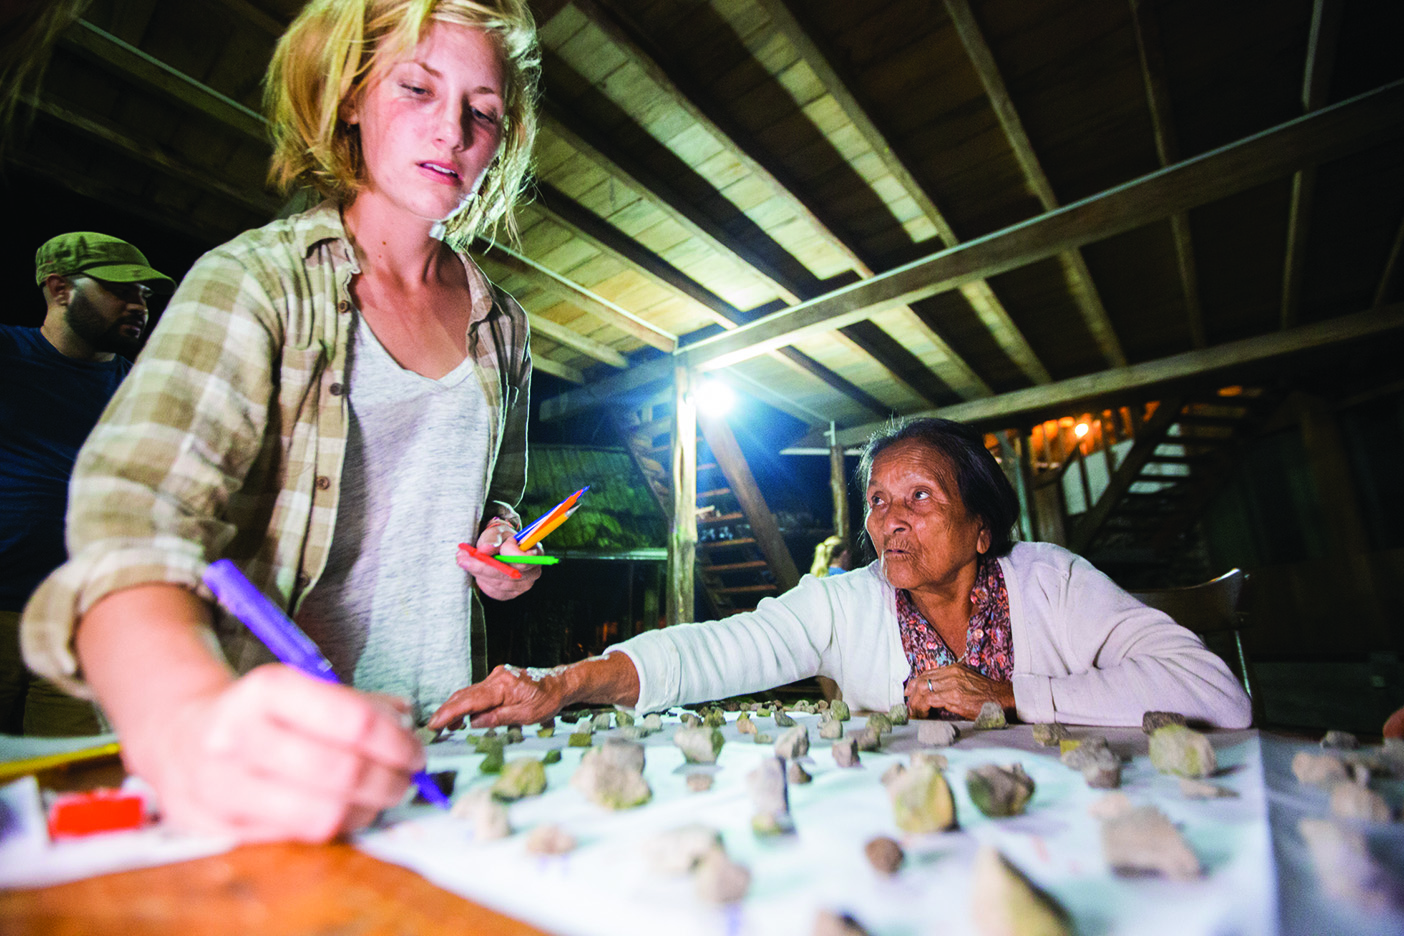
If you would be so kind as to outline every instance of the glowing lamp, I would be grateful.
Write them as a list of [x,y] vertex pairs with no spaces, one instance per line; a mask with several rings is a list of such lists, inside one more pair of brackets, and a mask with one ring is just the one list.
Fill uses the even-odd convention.
[[697,391],[696,399],[698,407],[707,414],[714,417],[721,417],[730,411],[735,401],[735,396],[730,386],[719,380],[714,379],[703,382]]
[[1085,437],[1090,428],[1088,424],[1084,422],[1085,423],[1079,423],[1075,426],[1074,431],[1075,435],[1079,438]]

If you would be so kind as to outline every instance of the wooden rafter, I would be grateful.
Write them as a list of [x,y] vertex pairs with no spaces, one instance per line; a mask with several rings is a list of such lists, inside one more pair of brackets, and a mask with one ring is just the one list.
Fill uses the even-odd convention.
[[[825,220],[823,208],[798,194],[804,190],[785,171],[766,158],[759,144],[714,107],[675,70],[668,68],[644,47],[643,40],[608,0],[575,0],[575,5],[667,95],[670,103],[717,140],[724,142],[731,155],[819,237],[842,254],[860,277],[871,278],[874,272],[868,261],[836,233],[835,227]],[[989,393],[988,386],[929,323],[914,315],[910,324],[927,332],[924,337],[939,350],[942,360],[938,377],[966,398]],[[792,293],[798,284],[790,282]]]
[[[1061,416],[1077,407],[1087,407],[1164,386],[1206,378],[1219,373],[1237,371],[1245,367],[1334,345],[1388,335],[1404,329],[1404,302],[1264,335],[1103,372],[1059,381],[1043,387],[1030,388],[914,415],[934,415],[991,428]],[[882,424],[874,423],[838,431],[838,445],[860,445]],[[814,433],[795,443],[794,448],[812,448],[827,443],[823,435]]]
[[[836,56],[816,38],[816,31],[808,25],[805,14],[793,0],[758,0],[775,26],[813,72],[876,156],[931,223],[945,246],[951,247],[961,243],[953,228],[873,119],[869,110],[853,90],[856,85],[838,64]],[[963,285],[961,291],[981,321],[1011,360],[1034,383],[1048,383],[1051,376],[987,282],[979,281]]]
[[[1129,0],[1133,25],[1158,157],[1162,168],[1179,161],[1180,155],[1157,16],[1152,5],[1144,0]],[[1172,237],[1185,305],[1189,333],[1193,348],[1204,348],[1207,343],[1193,242],[1187,212],[1177,212],[1170,217]]]
[[[1305,254],[1316,184],[1316,169],[1310,166],[1295,172],[1292,182],[1281,303],[1281,328],[1289,328],[1298,321]],[[1301,99],[1304,113],[1310,113],[1326,104],[1333,70],[1341,15],[1341,3],[1337,0],[1315,0],[1309,36]]]
[[[1001,126],[1027,181],[1046,212],[1057,208],[1059,203],[1023,126],[998,66],[967,0],[944,0],[947,11],[992,105]],[[1125,366],[1126,358],[1080,250],[1072,249],[1058,255],[1058,261],[1088,329],[1111,366]]]
[[868,317],[877,310],[935,295],[977,278],[986,278],[1217,200],[1311,165],[1338,157],[1404,134],[1404,81],[1397,81],[1004,229],[763,318],[731,332],[697,342],[684,351],[692,366],[723,367],[792,342],[804,335],[830,330]]

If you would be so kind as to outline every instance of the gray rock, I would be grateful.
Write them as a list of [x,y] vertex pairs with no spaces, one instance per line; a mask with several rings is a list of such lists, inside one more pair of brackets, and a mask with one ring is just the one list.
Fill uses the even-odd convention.
[[648,733],[656,733],[662,729],[661,716],[657,713],[648,713],[642,720],[642,726]]
[[714,780],[713,775],[707,772],[694,772],[687,775],[686,780],[686,784],[689,790],[693,792],[704,792],[708,791],[712,788]]
[[909,709],[905,703],[899,703],[891,707],[888,717],[892,725],[899,726],[908,724],[910,717]]
[[1106,738],[1102,736],[1092,736],[1079,742],[1065,742],[1060,759],[1064,764],[1081,772],[1089,787],[1097,789],[1117,789],[1120,785],[1122,764],[1120,758],[1109,749]]
[[742,714],[736,721],[735,725],[737,730],[740,734],[755,734],[757,731],[757,727],[748,714]]
[[593,718],[592,723],[594,731],[603,731],[608,730],[611,726],[611,712],[599,712]]
[[614,714],[616,726],[622,728],[634,725],[636,720],[630,711],[620,708],[616,708]]
[[[638,745],[617,739],[609,739],[614,743],[591,749],[583,755],[580,766],[571,778],[571,785],[596,804],[615,810],[633,808],[647,802],[651,797],[651,790],[642,775],[642,748]],[[639,749],[638,757],[626,749],[631,747]]]
[[1347,769],[1341,759],[1331,754],[1314,754],[1307,751],[1299,751],[1294,757],[1291,765],[1293,773],[1301,783],[1329,790],[1339,783],[1348,781]]
[[1032,725],[1032,738],[1038,744],[1045,747],[1058,747],[1061,741],[1067,740],[1071,737],[1065,726],[1057,723],[1041,723]]
[[644,844],[646,863],[651,867],[664,874],[678,875],[692,872],[708,852],[722,850],[722,840],[720,832],[715,828],[702,824],[688,824],[667,830],[648,839]]
[[880,873],[887,876],[895,875],[900,869],[904,861],[905,856],[903,850],[898,842],[888,837],[880,836],[869,840],[866,844],[864,850],[869,863]]
[[908,769],[890,770],[884,774],[885,785],[892,805],[894,822],[904,833],[919,834],[944,831],[955,825],[955,808],[951,792],[943,774],[929,764],[918,764]]
[[525,842],[525,848],[530,853],[547,856],[556,856],[566,854],[574,850],[577,844],[576,839],[559,826],[548,823],[536,827],[528,835]]
[[971,890],[971,913],[978,932],[984,936],[1072,936],[1074,930],[1068,914],[1050,895],[1041,889],[990,845],[982,845],[976,855]]
[[688,763],[708,764],[714,763],[724,743],[724,739],[720,731],[714,728],[704,727],[689,728],[684,726],[676,731],[673,739],[676,746],[681,749]]
[[1217,759],[1212,745],[1205,735],[1181,725],[1167,725],[1155,730],[1149,737],[1149,752],[1151,764],[1161,772],[1185,777],[1198,778],[1212,776],[1217,770]]
[[751,875],[748,869],[731,861],[721,849],[714,849],[704,855],[694,872],[694,883],[697,895],[705,901],[721,904],[734,903],[744,898],[750,886]]
[[916,751],[911,754],[910,761],[912,766],[929,765],[935,769],[944,771],[948,765],[947,759],[944,755],[932,752]]
[[1179,713],[1164,711],[1148,711],[1143,714],[1142,730],[1145,734],[1150,735],[1160,728],[1169,725],[1176,725],[1187,727],[1186,717]]
[[488,790],[478,790],[458,798],[451,807],[451,816],[465,820],[473,826],[475,838],[479,841],[489,841],[504,838],[511,834],[508,809],[506,805],[494,798]]
[[1006,728],[1007,724],[1003,708],[997,702],[987,701],[982,706],[973,725],[974,730],[993,730]]
[[857,747],[860,751],[877,751],[881,743],[881,736],[879,732],[871,727],[866,727],[853,735],[852,738],[856,743]]
[[776,709],[774,716],[774,721],[777,728],[789,728],[795,726],[795,720],[791,717],[782,709]]
[[1182,880],[1197,878],[1203,873],[1199,861],[1170,820],[1154,806],[1142,806],[1103,821],[1101,835],[1105,860],[1116,873],[1123,875],[1158,875]]
[[1323,749],[1345,751],[1354,751],[1360,746],[1357,737],[1349,732],[1337,730],[1328,730],[1319,744]]
[[504,739],[506,744],[511,744],[520,743],[524,740],[521,726],[517,725],[512,725],[507,728]]
[[860,762],[859,755],[853,738],[836,740],[832,747],[832,753],[835,761],[839,767],[857,767]]
[[780,757],[789,760],[805,756],[809,750],[809,738],[808,729],[803,726],[794,726],[785,732],[775,744],[775,753]]
[[492,795],[501,800],[512,801],[541,794],[546,788],[547,780],[543,764],[534,757],[520,757],[506,763],[491,789]]
[[719,708],[711,708],[703,715],[703,723],[704,727],[713,728],[722,728],[726,723],[725,712]]
[[917,724],[917,734],[918,742],[923,745],[943,747],[951,745],[959,736],[959,732],[956,726],[950,722],[939,720],[920,720]]
[[681,724],[685,727],[702,727],[702,718],[695,713],[691,712],[684,712],[680,717]]
[[836,719],[830,718],[826,718],[821,722],[820,729],[820,738],[827,740],[836,740],[842,738],[844,731],[842,722]]
[[880,735],[890,734],[893,728],[892,720],[885,715],[880,713],[875,713],[868,718],[866,727],[871,730]]
[[794,828],[788,805],[788,792],[785,763],[783,759],[777,757],[764,760],[747,775],[747,784],[753,806],[752,827],[755,832],[764,835],[780,834],[792,832]]
[[841,722],[851,719],[851,712],[847,703],[840,699],[835,699],[830,702],[828,706],[828,710],[834,718]]
[[790,784],[806,784],[811,782],[812,778],[798,761],[790,761],[787,768],[787,779]]
[[977,808],[987,816],[994,818],[1022,815],[1035,789],[1035,783],[1025,772],[1019,763],[1006,766],[987,764],[972,769],[966,772],[967,791]]
[[766,745],[774,743],[774,737],[768,733],[760,732],[754,735],[754,743],[760,745]]

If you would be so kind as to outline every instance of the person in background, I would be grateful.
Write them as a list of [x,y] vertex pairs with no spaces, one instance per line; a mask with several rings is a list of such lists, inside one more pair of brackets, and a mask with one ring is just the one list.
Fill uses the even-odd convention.
[[0,734],[90,735],[103,729],[93,704],[74,698],[29,672],[21,660],[19,641],[20,611],[41,580],[65,561],[64,523],[69,481],[78,451],[127,373],[140,346],[147,319],[147,296],[154,290],[171,291],[172,280],[151,267],[139,249],[118,238],[94,232],[72,232],[49,239],[36,252],[36,280],[46,303],[45,321],[37,328],[0,325]]
[[[327,199],[310,210],[245,233],[202,257],[185,277],[137,364],[78,458],[68,530],[72,558],[44,582],[26,607],[22,635],[29,664],[76,694],[96,697],[121,736],[126,765],[156,788],[164,818],[175,826],[252,840],[323,840],[362,827],[401,798],[425,756],[411,729],[457,688],[471,683],[481,615],[476,592],[506,600],[532,587],[540,567],[512,575],[455,547],[465,540],[487,554],[521,552],[513,538],[526,470],[526,429],[531,364],[526,313],[471,262],[465,244],[510,218],[529,171],[541,58],[527,0],[311,0],[277,44],[265,86],[276,182],[314,187]],[[210,562],[227,557],[300,623],[347,685],[324,683],[278,663],[242,625],[215,611],[200,578]]]
[[844,573],[850,569],[852,562],[851,549],[844,538],[836,534],[820,542],[815,548],[810,574],[820,578]]
[[1138,726],[1147,710],[1174,711],[1214,727],[1243,728],[1251,721],[1251,702],[1230,669],[1192,633],[1132,597],[1084,559],[1051,543],[1014,543],[1011,534],[1019,513],[1017,497],[978,431],[948,420],[925,418],[892,425],[869,441],[858,469],[865,492],[865,527],[879,558],[867,567],[836,577],[804,577],[796,588],[728,619],[649,632],[609,648],[603,656],[547,672],[499,667],[483,682],[455,694],[430,721],[430,727],[446,727],[470,717],[474,726],[533,723],[574,702],[620,704],[647,711],[764,690],[816,675],[833,679],[851,708],[883,711],[904,702],[916,717],[973,718],[990,701],[1024,721],[1115,726]]

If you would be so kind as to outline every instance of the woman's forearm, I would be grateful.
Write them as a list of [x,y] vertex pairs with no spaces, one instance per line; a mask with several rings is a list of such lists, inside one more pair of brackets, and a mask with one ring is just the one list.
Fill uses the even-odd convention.
[[626,653],[616,652],[570,665],[562,671],[565,704],[606,704],[633,707],[638,701],[640,685],[638,674],[630,657]]

